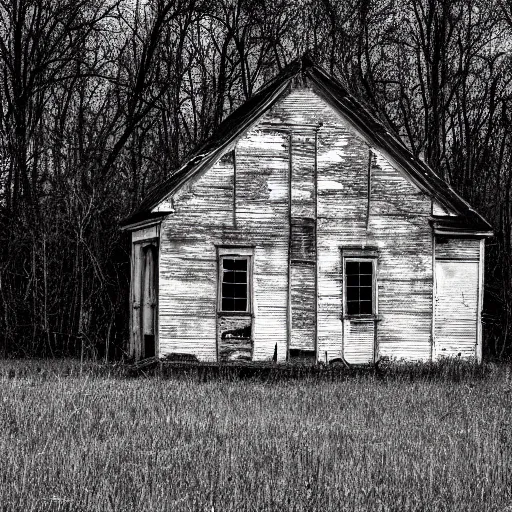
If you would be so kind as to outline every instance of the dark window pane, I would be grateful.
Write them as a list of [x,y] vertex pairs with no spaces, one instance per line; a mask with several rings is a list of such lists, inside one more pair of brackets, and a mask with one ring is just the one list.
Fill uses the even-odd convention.
[[372,301],[361,301],[359,304],[359,309],[360,314],[372,314]]
[[359,288],[357,287],[347,287],[346,290],[347,301],[357,301],[359,298]]
[[248,264],[249,258],[221,258],[221,265],[222,278],[221,287],[221,311],[247,311],[248,301]]
[[232,283],[236,282],[235,281],[235,272],[230,270],[224,270],[223,277],[223,282]]
[[372,301],[372,288],[370,287],[361,287],[359,292],[359,296],[360,300]]
[[235,262],[236,260],[224,258],[223,261],[223,268],[226,270],[235,270]]
[[346,261],[346,275],[355,275],[359,274],[359,262],[350,261]]
[[235,297],[235,285],[228,283],[223,283],[222,286],[222,297],[225,298],[231,298]]
[[346,278],[347,282],[347,286],[359,286],[359,276],[357,275],[348,275],[347,273]]
[[236,284],[234,287],[234,297],[239,298],[243,298],[244,300],[247,296],[247,288],[246,284]]
[[372,262],[360,262],[360,266],[359,273],[362,274],[372,274]]
[[247,273],[242,271],[236,271],[235,274],[235,282],[238,283],[246,283],[247,281]]
[[234,310],[237,311],[246,311],[247,307],[247,300],[245,299],[235,299],[234,302]]
[[346,280],[345,284],[346,304],[346,315],[371,315],[373,312],[373,260],[359,261],[349,261],[345,261],[345,276]]
[[372,283],[373,278],[371,274],[369,275],[361,275],[359,281],[360,279],[360,285],[363,286],[372,286],[373,282]]
[[354,315],[359,314],[359,302],[357,301],[347,301],[347,315]]
[[246,271],[247,269],[247,260],[245,259],[235,259],[237,260],[233,260],[233,267],[235,270],[239,270]]
[[233,299],[229,299],[223,298],[222,301],[222,310],[225,311],[232,311],[236,310],[234,308],[235,302]]

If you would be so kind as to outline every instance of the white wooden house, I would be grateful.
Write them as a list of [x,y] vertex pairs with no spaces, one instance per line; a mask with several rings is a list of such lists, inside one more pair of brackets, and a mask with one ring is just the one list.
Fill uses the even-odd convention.
[[442,356],[481,357],[482,340],[481,315],[482,311],[485,238],[492,235],[491,226],[462,198],[369,113],[343,86],[305,57],[289,66],[223,122],[216,132],[186,160],[183,166],[150,192],[137,211],[123,223],[132,238],[131,319],[130,355],[136,359],[152,356],[190,356],[202,361],[292,359],[300,357],[325,362],[343,358],[348,363],[369,363],[383,356],[427,361]]

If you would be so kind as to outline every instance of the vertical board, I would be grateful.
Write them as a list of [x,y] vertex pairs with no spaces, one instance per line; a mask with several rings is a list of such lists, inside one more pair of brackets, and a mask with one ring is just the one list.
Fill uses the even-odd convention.
[[151,245],[144,248],[144,263],[142,285],[143,290],[142,295],[142,344],[141,357],[145,358],[156,356],[156,339],[157,289],[156,291],[157,265],[158,259],[156,246]]
[[310,129],[301,131],[294,129],[292,137],[291,165],[291,195],[290,214],[291,218],[290,269],[290,303],[291,318],[290,349],[298,349],[313,352],[316,348],[316,223],[315,170],[315,133]]
[[358,320],[346,320],[344,328],[344,359],[350,364],[366,364],[374,362],[375,323],[373,320],[366,321]]
[[316,322],[315,313],[315,265],[303,262],[292,262],[291,269],[291,309],[292,317],[291,328],[290,349],[298,349],[311,351],[315,350],[315,326]]
[[445,356],[452,357],[476,357],[478,327],[477,322],[477,314],[479,290],[479,263],[475,261],[462,261],[436,260],[436,269],[435,326],[434,328],[436,358]]
[[232,316],[227,314],[218,318],[218,343],[219,361],[223,362],[236,361],[250,361],[252,358],[253,347],[252,334],[252,319],[250,315]]
[[152,246],[145,248],[144,255],[143,287],[142,320],[142,330],[144,335],[155,335],[155,318],[154,318],[156,302],[155,278],[156,274],[156,251]]
[[129,353],[129,357],[136,359],[141,358],[141,316],[142,294],[142,279],[143,257],[141,243],[132,243],[132,261],[131,266],[132,270],[131,281],[131,341]]

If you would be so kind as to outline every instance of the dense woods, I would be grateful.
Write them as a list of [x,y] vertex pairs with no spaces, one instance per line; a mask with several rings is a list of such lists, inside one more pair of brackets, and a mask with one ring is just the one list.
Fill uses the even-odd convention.
[[128,326],[129,246],[118,226],[154,183],[176,170],[181,159],[237,106],[254,94],[260,85],[305,52],[337,77],[439,174],[492,223],[496,236],[487,243],[484,324],[484,354],[503,357],[512,353],[512,0],[0,0],[0,351],[5,355],[81,355],[96,357],[122,357]]

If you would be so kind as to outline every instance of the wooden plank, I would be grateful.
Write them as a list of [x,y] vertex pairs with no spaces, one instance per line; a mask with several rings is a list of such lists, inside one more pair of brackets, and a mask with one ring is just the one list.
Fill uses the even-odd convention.
[[142,292],[142,248],[140,243],[132,244],[132,257],[131,304],[132,305],[131,312],[131,345],[129,353],[131,357],[137,360],[141,358],[141,314]]
[[252,327],[252,315],[236,316],[222,315],[218,321],[218,341],[219,347],[218,351],[219,357],[219,361],[223,362],[234,361],[251,361],[253,350]]
[[160,226],[159,224],[136,230],[132,231],[132,243],[145,240],[155,239],[159,238]]
[[479,304],[479,262],[467,261],[436,260],[436,288],[435,331],[436,357],[448,356],[475,357],[478,340],[477,317],[477,312]]
[[477,337],[476,358],[479,364],[482,362],[482,345],[483,341],[482,324],[482,316],[484,296],[484,285],[485,263],[485,238],[480,239],[480,251],[479,270],[478,293],[477,323]]
[[345,320],[344,359],[350,364],[365,364],[372,363],[374,359],[375,324],[374,320],[363,321]]
[[448,238],[437,236],[436,239],[436,259],[450,259],[471,260],[480,261],[480,245],[481,241],[480,239],[460,238]]
[[316,330],[315,305],[315,266],[307,263],[292,262],[291,267],[291,299],[292,327],[290,343],[290,349],[315,350],[315,334]]

